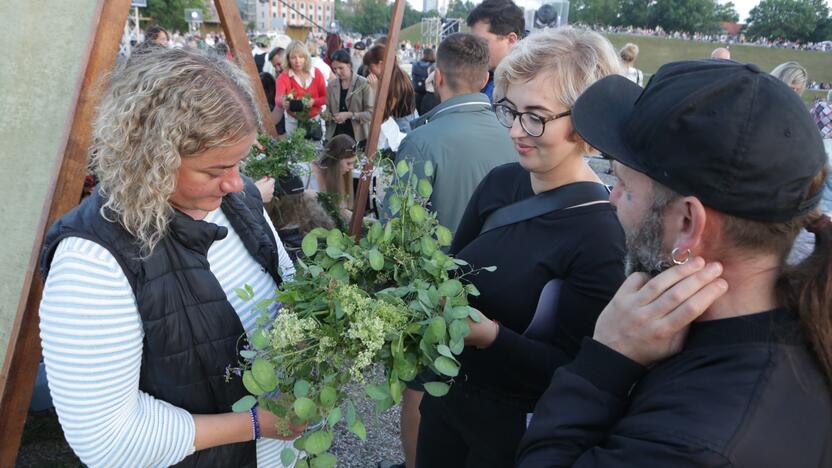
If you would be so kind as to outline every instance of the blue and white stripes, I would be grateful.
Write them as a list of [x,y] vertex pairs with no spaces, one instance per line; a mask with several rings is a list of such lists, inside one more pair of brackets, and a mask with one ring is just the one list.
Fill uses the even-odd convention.
[[[90,241],[78,238],[68,238],[61,242],[55,254],[45,288],[40,310],[41,338],[50,391],[67,440],[81,460],[88,466],[166,466],[176,463],[192,452],[195,430],[192,416],[186,411],[154,398],[138,390],[143,334],[141,321],[130,286],[118,263],[106,249]],[[221,210],[215,210],[205,220],[227,227],[230,233],[224,240],[215,242],[207,253],[210,265],[249,334],[253,331],[258,313],[251,306],[257,301],[273,294],[275,283],[248,253]],[[290,443],[262,438],[257,447],[258,466],[280,466],[279,452]],[[245,284],[251,284],[256,294],[255,302],[243,303],[233,291]],[[280,270],[285,279],[295,271],[284,249],[279,244]]]

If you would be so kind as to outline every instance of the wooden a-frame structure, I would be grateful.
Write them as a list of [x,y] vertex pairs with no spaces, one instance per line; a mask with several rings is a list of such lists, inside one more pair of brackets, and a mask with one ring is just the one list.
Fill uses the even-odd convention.
[[[88,161],[88,150],[91,140],[91,125],[98,102],[100,87],[115,62],[124,28],[131,6],[131,0],[97,0],[94,18],[83,55],[78,86],[61,139],[61,143],[51,177],[51,181],[37,226],[0,376],[0,466],[14,466],[41,356],[38,313],[43,287],[43,279],[37,266],[44,236],[51,224],[79,203]],[[257,106],[263,118],[264,130],[277,137],[237,5],[235,0],[214,0],[221,23],[232,52],[251,79],[251,84],[257,95]],[[367,150],[370,159],[364,170],[356,202],[356,209],[351,225],[351,233],[359,232],[364,213],[384,107],[378,104],[374,112]],[[396,52],[405,0],[396,0],[390,24],[384,69],[376,102],[386,103]]]

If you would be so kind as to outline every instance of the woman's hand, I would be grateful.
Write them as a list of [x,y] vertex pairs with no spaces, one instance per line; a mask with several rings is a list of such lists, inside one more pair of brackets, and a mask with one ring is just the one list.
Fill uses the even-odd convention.
[[370,73],[367,78],[369,84],[373,89],[377,91],[379,80],[374,74]]
[[[262,408],[258,408],[258,416],[260,424],[261,435],[265,438],[276,439],[290,441],[299,438],[307,428],[308,424],[297,425],[289,421],[282,420],[269,411]],[[285,432],[281,433],[277,428],[279,424],[285,427],[288,423],[290,433],[286,434]]]
[[275,180],[270,177],[265,176],[257,181],[255,183],[260,193],[263,203],[266,204],[270,202],[273,198],[275,187]]
[[464,337],[464,344],[468,346],[474,346],[481,349],[489,347],[496,339],[499,332],[499,327],[498,323],[489,319],[479,311],[480,319],[478,322],[473,320],[469,317],[467,320],[470,328],[470,333]]
[[695,257],[685,264],[672,267],[651,279],[644,272],[630,275],[598,318],[593,339],[641,364],[647,366],[672,356],[680,351],[690,324],[727,291],[728,285],[720,276],[723,270],[720,263],[705,264],[703,258]]
[[334,115],[334,119],[336,123],[341,124],[348,120],[352,119],[352,113],[350,112],[339,112]]

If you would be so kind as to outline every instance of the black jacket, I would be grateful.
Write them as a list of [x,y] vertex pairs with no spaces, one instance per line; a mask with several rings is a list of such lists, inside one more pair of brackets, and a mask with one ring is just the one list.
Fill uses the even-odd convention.
[[[230,412],[232,404],[247,393],[238,377],[225,381],[225,366],[238,363],[238,351],[245,332],[236,312],[228,301],[223,289],[210,269],[206,254],[213,242],[227,236],[227,229],[208,222],[195,220],[178,211],[171,218],[169,232],[146,258],[141,258],[134,238],[120,224],[107,221],[100,214],[104,199],[98,190],[54,224],[47,235],[41,261],[45,279],[48,274],[52,257],[61,240],[68,237],[78,237],[90,240],[106,248],[117,260],[133,290],[144,333],[139,388],[145,393],[195,414],[213,414]],[[247,179],[246,192],[229,194],[222,201],[222,209],[250,254],[280,285],[276,240],[263,214],[262,201],[254,184]],[[200,467],[231,467],[256,466],[255,442],[243,442],[199,451],[181,461],[177,466]]]
[[575,466],[580,467],[802,467],[832,467],[832,397],[816,362],[803,341],[796,316],[784,309],[740,317],[696,323],[691,328],[683,351],[649,370],[591,339],[585,339],[578,357],[555,373],[551,385],[538,404],[530,426],[520,446],[519,466],[523,468]]

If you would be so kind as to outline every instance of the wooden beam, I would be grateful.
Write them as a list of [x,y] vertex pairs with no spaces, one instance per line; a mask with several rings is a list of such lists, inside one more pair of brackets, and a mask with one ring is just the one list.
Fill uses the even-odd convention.
[[256,104],[261,117],[264,130],[276,140],[278,135],[274,124],[263,87],[260,80],[249,43],[248,36],[246,35],[236,0],[214,0],[217,12],[231,50],[241,68],[249,75],[253,92],[254,91]]
[[366,148],[367,162],[363,167],[350,226],[349,233],[358,242],[369,195],[369,188],[372,177],[379,136],[390,87],[393,67],[397,65],[396,59],[401,26],[405,7],[406,0],[396,0],[391,18],[385,54],[383,73],[379,85],[378,93],[375,97],[375,106]]
[[74,105],[69,112],[71,116],[64,129],[63,144],[52,171],[51,183],[45,201],[29,261],[18,307],[0,377],[0,467],[14,467],[41,354],[39,334],[39,307],[42,291],[42,279],[38,266],[42,242],[48,227],[61,216],[77,205],[80,198],[86,173],[89,147],[91,140],[91,124],[100,93],[101,79],[114,65],[132,0],[99,0],[88,40],[88,46],[81,69],[83,74],[75,93]]

